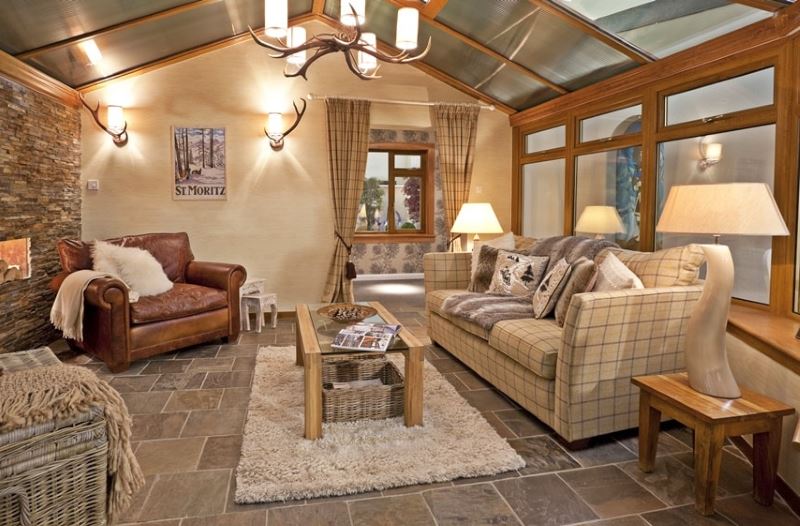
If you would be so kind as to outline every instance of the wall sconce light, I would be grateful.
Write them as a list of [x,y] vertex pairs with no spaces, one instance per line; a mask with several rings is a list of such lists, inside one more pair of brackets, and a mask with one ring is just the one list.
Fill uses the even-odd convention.
[[701,138],[699,145],[701,159],[698,164],[700,169],[704,170],[720,162],[722,151],[722,143],[704,143]]
[[99,101],[94,109],[91,108],[82,95],[79,96],[82,103],[90,112],[94,120],[102,130],[112,136],[114,144],[121,147],[125,145],[128,140],[127,127],[127,123],[124,117],[124,107],[116,105],[109,105],[107,108],[107,116],[108,124],[104,125],[99,118]]
[[281,151],[284,145],[284,138],[298,126],[306,110],[306,101],[301,98],[302,106],[302,111],[298,108],[297,104],[293,102],[293,106],[296,114],[295,122],[287,129],[283,132],[283,114],[279,112],[271,112],[268,114],[267,125],[264,130],[269,140],[271,148],[275,151]]

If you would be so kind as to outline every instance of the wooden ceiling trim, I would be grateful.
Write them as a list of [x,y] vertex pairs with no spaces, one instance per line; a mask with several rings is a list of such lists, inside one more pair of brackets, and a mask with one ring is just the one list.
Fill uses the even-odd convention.
[[551,0],[529,0],[533,5],[544,9],[587,34],[629,57],[640,64],[646,64],[656,61],[657,57],[610,32],[604,30],[593,23],[592,21],[578,13],[565,8],[555,3]]
[[137,26],[141,24],[172,16],[208,5],[218,3],[223,0],[194,0],[192,2],[167,9],[122,22],[87,33],[72,37],[23,52],[16,54],[16,58],[22,60],[54,50],[66,47],[111,33]]
[[23,85],[35,91],[72,107],[79,107],[79,102],[78,92],[57,80],[25,63],[7,53],[0,51],[0,75],[12,81]]
[[[226,48],[252,39],[248,31],[227,38],[205,44],[153,61],[120,72],[116,74],[81,85],[76,88],[81,93],[93,91],[104,88],[111,83],[135,77],[177,63],[215,51]],[[318,18],[311,12],[291,18],[288,25],[301,24]]]
[[788,7],[788,5],[783,3],[776,0],[732,0],[733,2],[755,8],[759,9],[773,12]]
[[[569,90],[528,68],[518,63],[511,60],[499,53],[443,23],[428,16],[423,11],[422,17],[428,24],[442,31],[475,49],[487,55],[530,78],[560,94],[567,94]],[[395,6],[402,7],[409,4],[400,0],[388,0]]]
[[724,60],[735,60],[741,52],[762,49],[768,54],[776,42],[800,33],[800,2],[782,10],[772,17],[662,59],[655,63],[644,65],[534,107],[517,113],[511,117],[511,126],[518,126],[555,116],[571,109],[616,95],[704,66]]
[[322,15],[324,12],[325,0],[313,0],[312,7],[312,13],[316,15]]

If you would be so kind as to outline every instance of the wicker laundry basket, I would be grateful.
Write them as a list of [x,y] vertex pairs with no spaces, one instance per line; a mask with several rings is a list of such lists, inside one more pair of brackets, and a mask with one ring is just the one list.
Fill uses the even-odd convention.
[[[384,357],[377,357],[373,354],[347,354],[323,359],[322,368],[323,422],[340,422],[367,419],[382,419],[396,417],[403,415],[404,391],[404,377],[395,365]],[[332,389],[332,382],[380,379],[383,385],[346,389]]]

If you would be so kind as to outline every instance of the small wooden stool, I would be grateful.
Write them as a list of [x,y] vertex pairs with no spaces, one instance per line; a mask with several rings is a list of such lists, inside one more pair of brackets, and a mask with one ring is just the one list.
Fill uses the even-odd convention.
[[271,324],[272,328],[276,328],[277,324],[277,294],[273,293],[256,293],[252,294],[246,294],[241,297],[241,312],[242,320],[245,330],[250,330],[250,321],[249,316],[251,308],[257,313],[256,322],[256,331],[260,334],[264,321],[264,315],[268,307],[271,311]]
[[695,508],[702,515],[711,515],[714,511],[714,502],[719,477],[723,446],[726,437],[753,434],[753,496],[756,502],[769,507],[773,501],[781,438],[782,417],[795,413],[794,408],[754,392],[742,389],[742,398],[732,400],[712,397],[693,390],[689,385],[686,373],[634,377],[631,382],[640,388],[639,437],[639,468],[645,472],[651,472],[654,468],[659,430],[662,413],[666,416],[675,419],[694,430]]

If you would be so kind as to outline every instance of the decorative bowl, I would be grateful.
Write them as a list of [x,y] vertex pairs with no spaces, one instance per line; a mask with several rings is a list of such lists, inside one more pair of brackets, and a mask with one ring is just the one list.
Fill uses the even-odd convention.
[[339,323],[356,323],[377,314],[377,310],[369,306],[350,303],[336,303],[322,307],[317,310],[318,314]]

